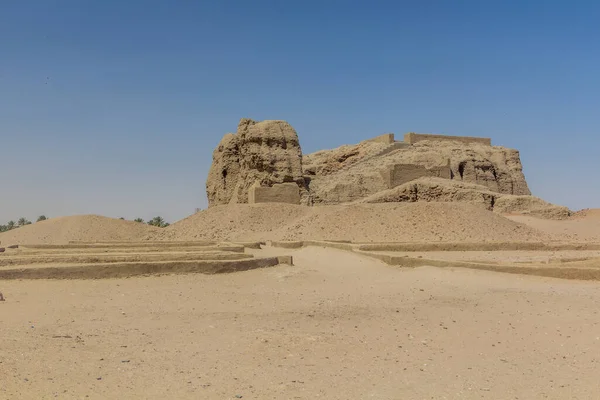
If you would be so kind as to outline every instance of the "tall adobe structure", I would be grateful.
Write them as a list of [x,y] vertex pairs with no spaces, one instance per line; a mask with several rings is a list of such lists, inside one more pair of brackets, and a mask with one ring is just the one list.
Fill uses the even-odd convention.
[[279,184],[288,183],[295,183],[298,187],[298,193],[300,197],[300,203],[308,204],[309,200],[308,192],[302,169],[302,153],[297,134],[293,127],[284,121],[276,120],[268,120],[259,122],[245,118],[240,120],[236,134],[229,133],[224,136],[213,154],[213,163],[210,169],[206,185],[209,206],[240,203],[248,203],[253,196],[249,196],[249,192],[255,187],[272,187]]
[[477,184],[494,195],[531,195],[523,173],[519,151],[491,145],[491,139],[440,135],[407,134],[404,141],[396,141],[393,134],[387,134],[352,145],[347,145],[306,155],[302,154],[297,134],[293,127],[284,121],[271,120],[259,122],[248,119],[241,119],[236,134],[226,134],[213,153],[213,161],[206,184],[209,206],[227,204],[261,202],[282,202],[307,205],[318,204],[337,204],[354,202],[395,188],[421,178],[442,179],[446,182]]

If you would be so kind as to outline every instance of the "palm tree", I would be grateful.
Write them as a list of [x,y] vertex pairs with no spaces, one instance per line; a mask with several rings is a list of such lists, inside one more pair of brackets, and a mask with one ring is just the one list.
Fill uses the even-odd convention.
[[149,221],[148,220],[148,225],[150,225],[158,227],[165,227],[170,225],[162,218],[163,217],[158,216],[156,217],[155,217]]
[[27,218],[22,217],[17,221],[17,225],[20,227],[30,224],[32,223],[26,219]]
[[133,222],[144,223],[144,220],[141,218],[137,218],[133,220],[135,221]]
[[47,220],[47,217],[44,215],[42,215],[38,217],[36,222],[39,222]]
[[7,228],[7,230],[11,230],[15,228],[16,226],[15,222],[11,220],[11,221],[8,222],[6,226]]
[[157,216],[148,221],[149,226],[150,225],[159,227],[164,223],[164,219],[162,217],[158,216]]

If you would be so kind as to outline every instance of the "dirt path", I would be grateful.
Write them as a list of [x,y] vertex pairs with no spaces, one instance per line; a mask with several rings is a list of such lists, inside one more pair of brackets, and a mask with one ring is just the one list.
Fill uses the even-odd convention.
[[588,399],[600,396],[597,379],[600,368],[600,284],[465,270],[426,268],[411,270],[394,269],[359,255],[329,249],[310,248],[294,251],[296,267],[283,266],[228,275],[191,275],[88,281],[13,281],[0,283],[6,301],[0,304],[0,399],[95,399],[116,398],[139,399],[236,399],[370,399]]

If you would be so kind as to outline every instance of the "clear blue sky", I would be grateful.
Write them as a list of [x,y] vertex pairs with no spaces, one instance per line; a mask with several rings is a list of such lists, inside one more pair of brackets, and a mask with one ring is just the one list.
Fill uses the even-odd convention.
[[351,143],[386,132],[401,134],[409,131],[493,137],[493,143],[520,149],[526,177],[535,195],[576,209],[600,206],[600,135],[600,3],[593,1],[425,1],[340,1],[44,0],[8,0],[0,2],[0,223],[23,215],[31,219],[42,213],[51,216],[88,213],[146,219],[159,214],[172,222],[206,206],[204,185],[213,149],[225,132],[234,131],[240,118],[287,120],[297,129],[304,152]]

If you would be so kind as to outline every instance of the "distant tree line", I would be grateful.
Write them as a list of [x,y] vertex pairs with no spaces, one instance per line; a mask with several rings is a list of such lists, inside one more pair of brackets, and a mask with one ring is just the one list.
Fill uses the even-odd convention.
[[[0,225],[0,232],[4,232],[21,227],[26,225],[30,225],[32,223],[24,217],[20,217],[16,222],[12,220],[4,225]],[[153,218],[146,222],[141,218],[137,218],[133,221],[140,223],[145,223],[149,225],[163,228],[171,225],[161,217],[157,216]],[[45,215],[42,215],[37,218],[36,222],[44,221],[48,219]],[[126,218],[120,217],[121,220],[125,220]]]
[[[8,231],[31,224],[31,221],[24,217],[22,217],[18,219],[16,224],[14,220],[8,221],[8,223],[3,225],[0,225],[0,232],[4,232]],[[36,222],[38,222],[46,220],[48,218],[44,215],[42,215],[37,218]]]
[[[135,222],[163,228],[168,226],[171,225],[162,218],[162,217],[158,216],[151,219],[146,222],[141,218],[137,218],[133,220]],[[125,220],[125,218],[123,217],[119,217],[120,220]]]
[[163,228],[168,226],[171,225],[162,218],[163,217],[157,216],[145,222],[142,218],[138,218],[134,219],[134,222],[143,223],[145,223],[149,225]]

